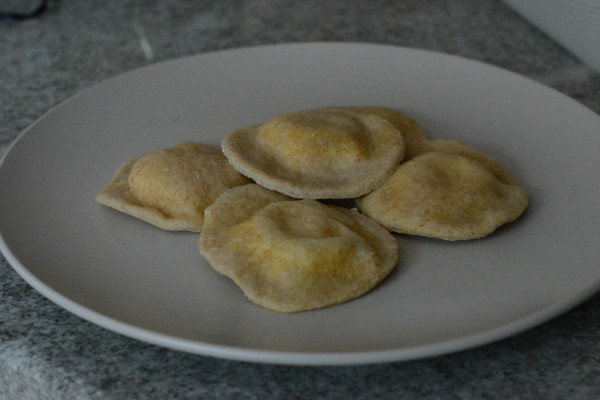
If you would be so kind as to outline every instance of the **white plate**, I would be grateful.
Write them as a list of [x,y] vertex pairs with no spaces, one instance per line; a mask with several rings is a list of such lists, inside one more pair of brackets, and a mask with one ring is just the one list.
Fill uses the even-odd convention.
[[[600,220],[598,167],[600,160],[600,117],[566,96],[518,75],[481,63],[427,51],[367,44],[315,43],[249,48],[205,54],[153,65],[104,82],[59,105],[32,125],[6,153],[0,168],[0,219],[1,249],[16,271],[39,292],[74,314],[116,332],[159,345],[188,352],[247,361],[296,364],[354,364],[402,360],[442,354],[494,341],[548,320],[594,294],[600,286]],[[522,218],[483,240],[457,243],[400,237],[402,255],[397,271],[372,292],[352,302],[317,311],[286,315],[267,311],[248,302],[233,283],[212,271],[197,253],[197,233],[169,233],[94,203],[95,194],[111,179],[119,164],[154,150],[193,140],[216,145],[226,133],[288,111],[339,105],[382,105],[402,110],[419,120],[432,137],[460,140],[489,153],[506,164],[531,195],[531,206]]]

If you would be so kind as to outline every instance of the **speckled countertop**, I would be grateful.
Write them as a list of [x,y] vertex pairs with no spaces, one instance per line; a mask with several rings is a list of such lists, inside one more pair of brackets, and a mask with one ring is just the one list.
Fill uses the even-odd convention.
[[[429,49],[495,64],[551,86],[600,113],[600,76],[502,3],[493,0],[371,1],[268,0],[214,1],[128,0],[86,1],[49,1],[48,10],[36,18],[20,21],[0,18],[0,154],[4,152],[21,131],[53,106],[84,89],[126,71],[163,60],[220,49],[263,44],[309,41],[360,41]],[[0,399],[272,399],[378,399],[600,399],[600,295],[594,297],[569,312],[538,327],[496,343],[458,353],[416,361],[348,367],[296,367],[237,362],[177,352],[130,339],[84,321],[51,303],[27,285],[0,255]],[[0,8],[11,2],[0,2]]]

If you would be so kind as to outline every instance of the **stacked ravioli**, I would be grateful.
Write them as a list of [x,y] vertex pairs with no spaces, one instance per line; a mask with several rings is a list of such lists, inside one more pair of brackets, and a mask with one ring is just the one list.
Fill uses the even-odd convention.
[[[124,165],[97,198],[99,202],[167,230],[187,230],[200,232],[200,253],[217,272],[232,279],[253,303],[271,310],[286,313],[317,309],[347,302],[372,290],[396,267],[398,260],[398,243],[392,232],[450,240],[464,240],[484,237],[502,225],[517,218],[527,207],[527,194],[503,166],[477,150],[456,142],[428,140],[426,133],[415,120],[395,110],[379,107],[344,108],[336,107],[280,115],[261,124],[233,131],[223,139],[221,149],[194,143],[188,143],[152,153]],[[332,205],[331,199],[353,199],[356,209]]]

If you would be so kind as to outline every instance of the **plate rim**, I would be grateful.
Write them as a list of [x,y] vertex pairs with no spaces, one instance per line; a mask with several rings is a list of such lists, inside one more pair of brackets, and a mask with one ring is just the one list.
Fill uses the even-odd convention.
[[[529,329],[555,318],[595,295],[600,289],[600,281],[594,282],[587,287],[534,313],[493,329],[447,341],[408,348],[352,352],[313,352],[268,350],[216,344],[180,338],[162,333],[149,330],[112,318],[82,305],[53,289],[33,274],[13,253],[6,241],[0,223],[0,250],[10,265],[32,288],[57,305],[82,319],[104,328],[122,335],[156,345],[190,353],[234,360],[278,364],[303,365],[356,365],[409,360],[445,354],[464,350],[491,343]],[[24,136],[58,108],[65,107],[71,102],[109,81],[120,79],[143,70],[187,59],[204,57],[220,53],[227,53],[277,47],[336,46],[360,46],[385,48],[389,51],[406,51],[418,53],[426,53],[439,57],[447,57],[493,69],[527,81],[561,96],[563,101],[568,101],[590,112],[600,121],[600,116],[588,107],[558,90],[527,77],[499,66],[457,55],[438,52],[433,50],[363,42],[295,42],[222,49],[165,60],[126,71],[104,80],[80,91],[51,107],[14,138],[0,158],[0,169]]]
[[536,327],[557,317],[572,309],[593,296],[600,290],[600,282],[597,282],[567,298],[552,304],[534,313],[495,328],[455,339],[403,349],[393,349],[369,351],[341,352],[306,352],[253,349],[195,341],[149,330],[109,317],[87,307],[81,305],[49,287],[29,271],[14,255],[0,234],[0,250],[13,268],[33,289],[56,305],[84,320],[108,331],[150,344],[188,353],[245,362],[252,362],[268,364],[308,366],[344,366],[407,361],[449,354],[475,348],[501,340]]

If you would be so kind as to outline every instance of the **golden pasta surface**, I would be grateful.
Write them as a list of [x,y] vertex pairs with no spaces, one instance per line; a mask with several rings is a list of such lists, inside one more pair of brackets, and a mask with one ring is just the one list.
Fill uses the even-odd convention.
[[297,200],[288,198],[257,185],[253,184],[230,189],[207,209],[205,226],[200,239],[200,251],[216,271],[232,279],[254,303],[274,311],[290,313],[325,307],[349,301],[369,291],[391,272],[396,265],[398,257],[397,243],[390,233],[368,218],[356,212],[343,208],[325,205],[314,200]]
[[357,197],[370,191],[391,174],[404,155],[404,140],[396,127],[378,115],[350,111],[312,110],[278,116],[258,126],[235,131],[226,136],[222,143],[223,151],[235,169],[263,186],[296,198],[313,199],[336,199]]
[[500,226],[516,219],[523,213],[528,204],[528,198],[524,189],[512,180],[508,182],[501,180],[488,165],[473,158],[451,153],[433,151],[424,153],[401,165],[389,180],[367,195],[357,200],[358,209],[390,230],[396,232],[450,240],[464,240],[481,238],[488,235]]

